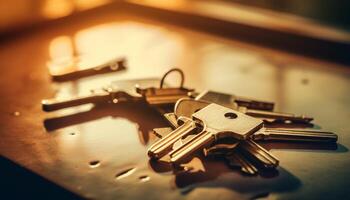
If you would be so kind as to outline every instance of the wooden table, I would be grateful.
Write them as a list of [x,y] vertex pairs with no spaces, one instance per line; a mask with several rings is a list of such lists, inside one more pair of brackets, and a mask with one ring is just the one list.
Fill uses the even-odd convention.
[[[238,41],[166,23],[134,13],[105,8],[101,10],[50,25],[3,41],[0,47],[1,86],[0,111],[0,143],[1,163],[5,177],[4,190],[18,191],[12,195],[21,195],[21,191],[40,191],[42,196],[71,198],[116,199],[241,199],[260,197],[268,199],[345,199],[350,198],[347,187],[350,183],[349,165],[350,127],[349,123],[350,115],[349,105],[350,69],[346,66]],[[208,89],[276,102],[276,110],[315,116],[315,128],[336,132],[339,136],[337,147],[273,143],[265,146],[280,159],[280,166],[274,175],[251,177],[242,175],[238,170],[232,170],[222,161],[196,159],[191,162],[195,167],[191,172],[173,173],[169,168],[150,162],[146,155],[147,147],[156,139],[150,130],[168,125],[159,114],[145,105],[125,104],[98,106],[86,106],[49,113],[42,112],[40,101],[45,98],[62,97],[87,93],[93,88],[99,88],[114,80],[150,77],[158,77],[172,67],[180,67],[186,74],[185,85],[201,91]],[[53,83],[48,74],[47,62],[61,56],[83,55],[96,62],[117,56],[126,56],[128,70],[62,83]],[[37,175],[44,178],[40,187],[33,181]],[[65,189],[49,189],[48,181]],[[169,82],[176,85],[177,76],[171,76]],[[123,177],[117,176],[126,171]]]

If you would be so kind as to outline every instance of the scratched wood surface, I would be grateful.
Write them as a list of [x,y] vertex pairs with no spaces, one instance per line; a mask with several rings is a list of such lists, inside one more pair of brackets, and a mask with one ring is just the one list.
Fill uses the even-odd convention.
[[[128,13],[116,12],[108,9],[104,12],[100,12],[63,22],[3,41],[0,47],[0,68],[2,72],[0,83],[0,152],[2,156],[82,197],[108,199],[125,198],[134,199],[211,199],[219,197],[223,199],[241,198],[246,199],[258,197],[269,199],[344,199],[349,198],[347,187],[350,183],[349,163],[350,127],[349,123],[350,115],[349,105],[350,71],[348,67],[284,53],[167,24]],[[337,148],[317,145],[277,144],[265,145],[271,152],[280,159],[280,166],[276,174],[269,176],[248,177],[227,167],[222,161],[201,161],[195,158],[190,164],[196,167],[192,171],[174,174],[170,168],[149,162],[146,152],[147,148],[156,138],[150,132],[153,128],[166,126],[166,122],[153,110],[144,105],[130,104],[107,105],[98,107],[86,106],[50,113],[41,112],[40,99],[56,97],[66,97],[88,93],[91,89],[103,87],[114,80],[160,76],[172,67],[180,67],[186,74],[185,86],[194,87],[199,91],[209,89],[276,102],[276,109],[280,111],[303,114],[315,117],[315,127],[335,132],[340,136]],[[114,57],[123,56],[127,58],[128,67],[126,71],[100,75],[71,82],[53,83],[48,74],[47,63],[60,58],[82,56],[81,62],[99,62]],[[177,76],[169,79],[172,84],[176,84]]]

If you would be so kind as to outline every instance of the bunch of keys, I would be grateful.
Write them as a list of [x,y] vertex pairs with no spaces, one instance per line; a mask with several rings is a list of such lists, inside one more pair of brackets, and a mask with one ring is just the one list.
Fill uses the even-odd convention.
[[[93,104],[106,103],[116,103],[128,101],[139,102],[145,102],[152,106],[159,107],[168,105],[172,106],[181,98],[187,97],[194,98],[198,95],[194,90],[184,87],[184,79],[185,79],[183,71],[177,68],[174,68],[165,73],[161,79],[156,78],[146,79],[140,79],[116,81],[112,82],[108,87],[96,90],[92,93],[90,95],[78,97],[74,97],[67,99],[46,99],[42,101],[42,109],[47,112],[93,103]],[[274,105],[273,103],[269,102],[258,101],[236,96],[231,96],[231,100],[238,106],[245,106],[250,109],[256,108],[260,110],[268,111],[273,109]],[[168,87],[165,81],[166,77],[173,72],[176,72],[180,74],[181,78],[179,87]]]
[[[93,104],[106,103],[135,102],[145,102],[150,105],[155,106],[159,106],[174,105],[178,99],[185,97],[191,97],[193,89],[186,88],[183,86],[184,82],[184,73],[179,69],[175,68],[168,71],[161,79],[155,78],[143,79],[125,80],[112,82],[111,86],[97,90],[93,90],[94,92],[87,96],[75,97],[68,99],[50,99],[42,100],[42,109],[47,112],[93,103]],[[180,87],[168,87],[164,80],[171,72],[179,72],[181,77]]]
[[[197,100],[191,99],[182,99],[177,102],[175,106],[174,113],[168,113],[164,115],[171,125],[176,130],[166,129],[155,129],[155,132],[164,136],[149,148],[148,155],[154,159],[159,159],[166,155],[170,156],[170,162],[177,164],[187,160],[194,152],[202,151],[205,156],[224,157],[228,162],[230,166],[238,166],[242,172],[252,175],[258,174],[259,170],[274,169],[278,166],[279,160],[256,142],[262,140],[268,141],[273,140],[286,141],[335,143],[337,140],[337,135],[333,133],[313,130],[274,128],[266,128],[263,121],[266,116],[259,116],[261,119],[247,115],[229,107],[233,107],[228,104],[223,106],[207,101],[199,100],[201,96],[206,96],[202,93]],[[216,103],[226,104],[218,99],[228,99],[220,97],[220,93],[216,93]],[[184,140],[183,144],[175,148],[173,144],[179,140]],[[221,95],[228,97],[225,93]],[[282,118],[286,116],[283,113]]]

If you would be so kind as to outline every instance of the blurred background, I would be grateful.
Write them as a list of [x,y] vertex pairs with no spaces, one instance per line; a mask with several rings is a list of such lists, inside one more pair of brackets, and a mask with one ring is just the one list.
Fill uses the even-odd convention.
[[[5,0],[0,0],[0,31],[3,32],[29,27],[38,23],[65,17],[104,5],[114,4],[123,0],[13,0],[9,1]],[[323,1],[313,0],[306,1],[300,0],[210,0],[211,3],[218,4],[225,3],[226,6],[236,6],[237,4],[247,6],[254,8],[261,8],[277,12],[286,13],[307,18],[322,24],[331,26],[350,31],[350,11],[350,2],[346,0],[327,0]],[[208,2],[208,0],[181,0],[177,1],[171,0],[165,1],[147,1],[157,4],[167,4],[171,5],[188,3],[193,2]],[[142,0],[130,1],[131,2],[147,2]]]

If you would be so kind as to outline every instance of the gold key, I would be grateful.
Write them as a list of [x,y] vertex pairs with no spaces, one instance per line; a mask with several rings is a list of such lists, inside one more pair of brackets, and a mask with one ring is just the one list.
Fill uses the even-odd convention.
[[195,98],[198,99],[210,102],[216,102],[221,105],[228,107],[230,107],[226,105],[238,104],[237,105],[241,107],[245,107],[249,109],[263,110],[268,111],[272,111],[274,108],[274,103],[270,102],[257,100],[249,98],[236,96],[234,95],[228,94],[212,91],[205,91],[200,94]]
[[333,143],[337,141],[338,137],[335,133],[316,130],[295,129],[273,128],[263,128],[257,132],[253,135],[252,136],[253,140],[275,141],[289,141],[310,142],[324,142]]
[[186,118],[181,118],[183,124],[171,132],[166,135],[156,142],[148,149],[148,156],[154,159],[158,159],[164,156],[168,151],[172,149],[173,145],[179,140],[189,134],[196,129],[197,126],[196,126],[195,122],[190,119]]
[[265,149],[256,143],[252,140],[246,140],[241,142],[240,142],[238,147],[241,152],[245,152],[245,154],[246,156],[251,158],[260,164],[265,168],[274,168],[278,166],[279,162],[279,161],[276,157],[271,154]]
[[[183,71],[177,68],[174,68],[165,73],[163,77],[160,82],[160,86],[158,87],[150,87],[136,86],[136,91],[145,98],[146,101],[151,105],[160,105],[165,104],[174,103],[179,99],[186,97],[191,97],[191,96],[194,91],[193,89],[189,89],[184,87],[184,75]],[[167,76],[173,72],[177,72],[181,75],[181,79],[180,86],[178,87],[164,87],[164,81]]]
[[156,78],[150,78],[148,79],[141,79],[127,80],[115,81],[110,84],[110,86],[97,90],[86,96],[74,97],[67,99],[48,99],[42,100],[42,109],[48,112],[71,107],[78,106],[91,103],[97,104],[98,103],[116,103],[128,101],[142,101],[143,97],[135,91],[135,85],[141,85],[145,87],[149,87],[158,85],[160,80]]
[[[215,104],[210,104],[192,115],[193,120],[189,120],[190,122],[194,122],[195,125],[201,127],[202,131],[198,133],[190,140],[186,142],[178,148],[173,150],[169,153],[170,157],[170,161],[174,163],[179,163],[190,156],[196,151],[210,146],[217,140],[221,138],[231,137],[241,141],[246,139],[257,130],[262,127],[263,121],[246,115],[225,107]],[[162,139],[158,141],[164,145],[173,145],[166,142],[162,143]],[[180,131],[184,135],[188,134],[188,132],[184,131]],[[149,155],[154,151],[150,148]],[[175,131],[181,129],[181,125],[179,128],[175,129]],[[171,133],[168,135],[172,135]]]
[[[42,107],[44,111],[53,111],[70,107],[78,106],[91,103],[116,103],[128,101],[143,101],[151,105],[157,106],[172,105],[179,99],[183,97],[189,97],[193,91],[193,90],[183,87],[184,78],[182,75],[181,83],[180,87],[168,87],[164,80],[170,72],[175,71],[179,71],[183,74],[181,70],[177,69],[173,69],[164,74],[162,79],[153,78],[116,81],[109,86],[105,88],[97,90],[93,90],[95,91],[89,95],[80,97],[73,97],[69,99],[46,99],[42,101]],[[160,84],[159,88],[156,87]]]
[[[230,95],[218,92],[211,91],[207,91],[200,94],[195,99],[210,103],[216,103],[223,106],[239,111],[251,116],[261,118],[268,122],[280,122],[291,123],[289,122],[296,123],[307,123],[312,122],[313,118],[302,115],[297,115],[288,113],[276,112],[272,112],[272,110],[262,109],[258,106],[252,106],[249,104],[240,104],[235,101],[234,102],[235,96]],[[261,103],[262,106],[266,104]],[[255,105],[260,105],[259,103]]]
[[[252,135],[252,140],[268,140],[291,141],[316,142],[336,142],[338,137],[335,133],[316,130],[300,129],[271,128],[266,128],[264,127]],[[174,119],[177,116],[184,116],[189,117],[192,113],[197,111],[209,104],[208,102],[203,101],[199,100],[187,99],[180,99],[175,105],[174,113],[167,113],[167,120],[174,124]]]
[[225,158],[228,162],[229,166],[236,166],[240,167],[240,170],[245,173],[249,175],[255,175],[259,172],[258,171],[257,167],[253,164],[240,152],[236,150],[232,152],[231,152],[226,155],[225,154]]
[[[245,143],[245,141],[240,141],[236,139],[232,138],[223,138],[211,146],[203,149],[204,156],[216,157],[217,156],[227,158],[229,166],[239,166],[242,172],[251,175],[256,175],[258,171],[256,167],[260,166],[266,168],[270,168],[277,167],[279,162],[275,157],[254,142]],[[170,124],[171,124],[175,127],[178,127],[175,113],[166,113],[165,115]],[[170,133],[171,128],[159,128],[154,130],[157,135],[166,135]],[[178,114],[182,114],[186,115],[191,113],[180,112],[178,109]],[[193,101],[194,105],[198,101]],[[244,157],[242,152],[246,155]],[[188,111],[183,109],[182,111]],[[257,164],[258,166],[254,166]],[[249,157],[250,159],[246,158]],[[181,102],[181,100],[178,101]]]
[[[49,72],[53,80],[60,82],[65,81],[74,80],[85,77],[95,75],[118,71],[125,70],[126,58],[116,58],[95,66],[82,66],[78,67],[81,63],[81,57],[74,57],[76,58],[62,59],[56,61],[52,61],[48,63]],[[76,69],[78,68],[84,68],[82,69]]]

